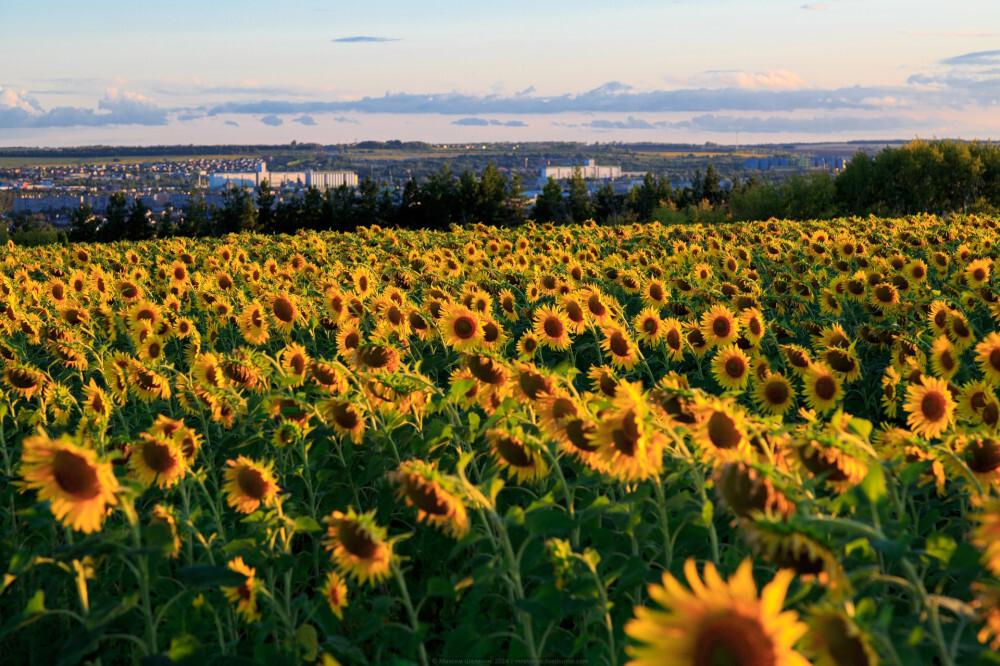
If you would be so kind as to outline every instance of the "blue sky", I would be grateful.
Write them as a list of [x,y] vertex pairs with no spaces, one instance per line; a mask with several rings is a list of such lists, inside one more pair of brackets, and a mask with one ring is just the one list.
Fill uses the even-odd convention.
[[423,140],[437,142],[563,140],[749,143],[877,138],[950,137],[1000,139],[1000,2],[991,0],[831,0],[816,2],[773,0],[685,0],[661,2],[590,0],[492,3],[431,1],[311,2],[192,2],[0,0],[0,145],[319,142],[336,143],[367,139]]

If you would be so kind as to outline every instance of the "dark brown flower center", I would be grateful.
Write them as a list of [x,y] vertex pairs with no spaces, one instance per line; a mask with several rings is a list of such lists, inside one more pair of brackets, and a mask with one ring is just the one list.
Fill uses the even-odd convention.
[[52,463],[52,473],[57,483],[62,491],[80,500],[87,500],[95,498],[100,494],[101,486],[97,472],[83,456],[69,451],[60,450],[55,453]]
[[734,420],[724,412],[720,411],[714,411],[708,422],[707,433],[711,444],[720,449],[728,449],[735,448],[743,439],[742,435],[738,429]]
[[718,614],[705,618],[699,623],[694,641],[692,666],[773,666],[777,663],[772,639],[765,634],[760,622],[730,610],[725,610]]

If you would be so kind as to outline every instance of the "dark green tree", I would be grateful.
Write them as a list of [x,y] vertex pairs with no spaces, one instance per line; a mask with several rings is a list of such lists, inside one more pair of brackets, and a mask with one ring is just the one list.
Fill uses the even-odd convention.
[[562,223],[568,220],[568,212],[566,204],[563,199],[562,187],[551,175],[536,199],[531,215],[531,219],[537,222],[553,222]]
[[231,188],[224,192],[222,197],[223,201],[222,206],[215,213],[214,218],[216,235],[222,235],[234,233],[252,232],[258,230],[258,222],[257,213],[252,194],[245,185],[238,188]]
[[72,211],[70,217],[70,224],[69,237],[72,242],[92,242],[96,240],[97,234],[97,219],[95,218],[93,209],[91,205],[84,203]]
[[202,192],[196,191],[190,195],[182,208],[182,216],[181,221],[177,228],[177,236],[192,237],[208,235],[211,230],[210,225],[209,210]]
[[581,223],[593,217],[593,208],[586,182],[583,178],[581,169],[578,166],[574,168],[572,176],[569,183],[568,194],[568,202],[569,215],[572,220],[577,223]]
[[258,229],[265,233],[272,233],[274,225],[274,208],[276,200],[276,196],[270,186],[268,179],[262,179],[256,189],[257,221],[257,225]]
[[98,231],[96,239],[105,242],[111,242],[127,238],[127,219],[129,214],[127,197],[121,192],[115,192],[109,198],[109,202],[105,212],[105,221]]
[[125,238],[132,241],[138,241],[152,239],[155,235],[155,231],[150,218],[150,210],[142,201],[140,197],[136,197],[129,208],[126,223],[126,233]]

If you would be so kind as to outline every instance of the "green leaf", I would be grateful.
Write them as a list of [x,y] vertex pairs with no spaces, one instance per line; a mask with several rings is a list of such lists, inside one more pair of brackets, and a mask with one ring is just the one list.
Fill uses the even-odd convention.
[[867,441],[873,429],[871,422],[860,418],[855,417],[850,419],[848,423],[848,430],[863,439]]
[[451,598],[455,596],[454,586],[449,581],[442,577],[436,576],[428,580],[426,595],[432,597],[440,597]]
[[296,637],[298,644],[302,651],[301,655],[304,660],[308,662],[314,661],[318,653],[318,634],[316,628],[311,624],[304,624],[299,626],[296,632]]
[[881,463],[873,463],[870,468],[868,473],[860,485],[862,491],[871,503],[876,504],[887,495],[887,491],[884,473]]
[[309,516],[298,516],[294,522],[294,532],[315,532],[320,531],[324,528],[315,519]]
[[957,547],[957,545],[954,539],[940,532],[934,532],[927,536],[925,550],[928,555],[941,561],[942,565],[947,565]]

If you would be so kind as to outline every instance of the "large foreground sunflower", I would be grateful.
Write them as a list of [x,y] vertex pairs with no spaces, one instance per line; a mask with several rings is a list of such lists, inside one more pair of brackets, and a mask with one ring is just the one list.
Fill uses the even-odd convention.
[[685,589],[672,575],[664,573],[662,585],[649,585],[649,596],[666,610],[654,610],[641,607],[635,609],[636,617],[625,625],[625,633],[640,643],[625,648],[634,659],[629,666],[707,666],[715,664],[789,666],[808,666],[809,662],[792,647],[807,630],[807,625],[799,621],[796,611],[781,611],[788,587],[795,574],[791,569],[781,569],[758,597],[750,560],[744,560],[728,582],[724,581],[710,562],[705,565],[703,583],[693,558],[687,560],[684,567],[690,590]]
[[54,516],[66,526],[85,533],[100,531],[108,506],[119,503],[116,496],[119,486],[110,462],[98,460],[96,451],[75,444],[69,435],[64,435],[56,440],[51,440],[44,431],[40,430],[38,435],[27,437],[23,440],[20,472],[27,488],[37,490],[39,500],[50,500],[50,507]]
[[240,513],[249,514],[257,510],[262,502],[268,506],[273,502],[276,495],[281,489],[277,484],[270,465],[263,465],[243,456],[239,456],[237,460],[228,460],[225,475],[226,480],[223,488],[227,496],[227,504]]

